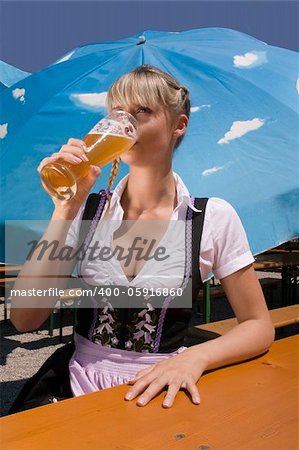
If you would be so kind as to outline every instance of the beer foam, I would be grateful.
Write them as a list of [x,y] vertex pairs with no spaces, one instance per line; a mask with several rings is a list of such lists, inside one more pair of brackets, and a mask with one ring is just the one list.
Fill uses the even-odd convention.
[[92,135],[102,135],[106,137],[106,136],[110,136],[119,138],[123,138],[129,140],[136,140],[133,137],[129,136],[125,136],[121,134],[112,133],[108,132],[103,133],[99,132],[94,132],[94,130],[92,130],[87,134]]
[[123,117],[119,116],[119,120],[113,120],[113,118],[105,118],[98,122],[94,127],[88,134],[108,134],[113,136],[122,137],[135,140],[137,139],[137,132],[133,125],[131,124],[125,116]]

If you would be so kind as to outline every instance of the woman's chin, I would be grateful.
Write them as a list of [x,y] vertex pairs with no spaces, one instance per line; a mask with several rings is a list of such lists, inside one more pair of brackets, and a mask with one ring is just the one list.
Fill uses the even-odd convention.
[[132,155],[130,153],[130,155],[127,153],[120,156],[121,161],[128,164],[131,163],[132,159]]
[[137,159],[138,159],[138,155],[139,156],[136,151],[136,147],[134,145],[129,151],[121,155],[120,157],[123,162],[127,163],[127,164],[132,162]]
[[145,151],[136,144],[129,150],[129,151],[121,155],[120,158],[123,163],[133,166],[140,166],[138,167],[148,166],[152,159],[152,154],[150,155],[146,155]]

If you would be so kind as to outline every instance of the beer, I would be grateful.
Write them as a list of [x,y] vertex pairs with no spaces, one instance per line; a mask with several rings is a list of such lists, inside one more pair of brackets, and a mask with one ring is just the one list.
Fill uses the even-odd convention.
[[93,134],[89,134],[83,139],[88,149],[86,155],[89,160],[89,164],[94,165],[101,167],[104,166],[122,154],[126,152],[133,146],[135,142],[132,138],[121,136],[109,134],[110,135]]
[[40,174],[43,187],[50,195],[62,200],[69,200],[77,193],[77,182],[87,175],[90,165],[95,165],[100,167],[104,166],[126,152],[133,146],[136,141],[136,121],[134,117],[123,111],[117,111],[112,113],[101,121],[87,134],[83,140],[87,148],[85,154],[88,158],[88,162],[81,162],[77,164],[72,164],[61,159],[56,160],[54,163],[50,163],[43,167]]

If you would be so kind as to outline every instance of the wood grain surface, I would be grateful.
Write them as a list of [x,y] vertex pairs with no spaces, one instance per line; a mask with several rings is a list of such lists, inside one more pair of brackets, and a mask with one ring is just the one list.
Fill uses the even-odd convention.
[[169,409],[162,409],[161,404],[164,393],[159,394],[147,407],[137,407],[134,401],[129,402],[122,400],[128,386],[121,386],[1,418],[1,447],[6,450],[46,450],[50,449],[95,450],[99,449],[136,450],[200,449],[209,450],[298,450],[298,337],[294,336],[275,342],[267,354],[244,363],[227,367],[207,373],[198,381],[202,404],[194,406],[184,392],[180,392],[173,407]]

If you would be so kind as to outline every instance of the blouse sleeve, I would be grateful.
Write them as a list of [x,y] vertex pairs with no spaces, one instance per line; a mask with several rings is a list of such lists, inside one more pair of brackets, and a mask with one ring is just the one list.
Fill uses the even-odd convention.
[[233,207],[227,201],[217,198],[210,198],[207,204],[201,243],[200,260],[200,269],[202,280],[206,280],[211,272],[214,274],[217,279],[221,279],[229,275],[254,262],[254,258],[250,249],[245,230],[237,213]]

